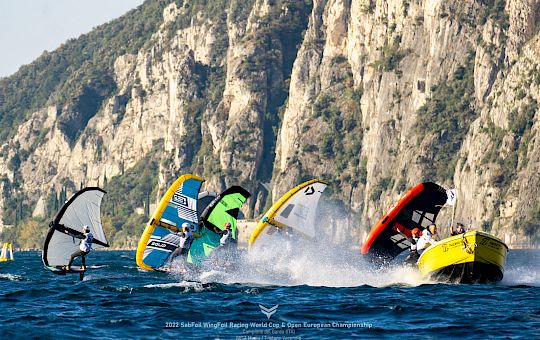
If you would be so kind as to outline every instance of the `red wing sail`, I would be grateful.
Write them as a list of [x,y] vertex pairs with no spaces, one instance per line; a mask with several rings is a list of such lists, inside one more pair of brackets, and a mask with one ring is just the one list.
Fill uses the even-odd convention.
[[372,229],[361,249],[362,254],[369,256],[372,260],[387,261],[392,260],[404,250],[410,248],[410,242],[407,237],[411,237],[411,230],[415,228],[424,229],[435,221],[440,210],[447,200],[446,190],[435,183],[427,182],[419,184],[404,194],[401,198],[377,223]]

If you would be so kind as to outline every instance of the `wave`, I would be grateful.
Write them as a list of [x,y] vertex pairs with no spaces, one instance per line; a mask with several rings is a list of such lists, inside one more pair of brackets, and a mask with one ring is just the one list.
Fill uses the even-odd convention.
[[150,284],[144,285],[144,288],[156,289],[184,288],[184,292],[189,292],[193,291],[196,292],[200,292],[209,287],[205,287],[201,282],[181,281],[183,282],[162,283],[154,284]]
[[0,279],[12,281],[22,281],[23,279],[23,277],[18,275],[6,273],[1,273],[0,275]]

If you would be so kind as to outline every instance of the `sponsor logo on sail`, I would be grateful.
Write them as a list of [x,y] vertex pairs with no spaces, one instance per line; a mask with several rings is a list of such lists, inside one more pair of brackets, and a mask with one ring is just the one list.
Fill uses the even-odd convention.
[[168,246],[164,243],[162,243],[155,241],[151,241],[153,242],[150,242],[149,246],[151,246],[161,248],[165,248]]
[[188,200],[186,196],[176,193],[173,196],[172,201],[178,204],[183,206],[188,207]]

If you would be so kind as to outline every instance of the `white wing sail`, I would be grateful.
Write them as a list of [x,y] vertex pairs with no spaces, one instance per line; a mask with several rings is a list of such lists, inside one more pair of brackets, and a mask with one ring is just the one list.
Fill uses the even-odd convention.
[[62,207],[51,224],[47,235],[45,241],[42,258],[44,264],[48,267],[54,267],[67,265],[70,259],[70,255],[78,249],[80,244],[80,239],[74,236],[82,233],[82,227],[87,225],[94,237],[92,248],[95,249],[103,247],[108,247],[108,242],[104,233],[100,215],[100,209],[102,198],[106,192],[99,188],[85,188],[72,196]]
[[279,225],[283,225],[291,228],[309,237],[314,237],[316,231],[315,227],[316,223],[316,217],[318,202],[327,185],[325,183],[315,182],[296,192],[279,208],[276,211],[276,213],[273,219]]

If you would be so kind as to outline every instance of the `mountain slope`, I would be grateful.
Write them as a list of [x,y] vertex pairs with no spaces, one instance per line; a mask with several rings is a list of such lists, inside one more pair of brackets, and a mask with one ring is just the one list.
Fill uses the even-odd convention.
[[[140,8],[36,60],[11,77],[0,80],[0,170],[2,195],[0,209],[5,224],[14,225],[31,215],[49,217],[58,205],[59,192],[71,192],[83,185],[103,185],[110,191],[107,214],[111,216],[110,227],[118,231],[117,245],[136,234],[144,217],[134,213],[147,210],[179,173],[191,171],[204,176],[210,189],[217,192],[233,184],[243,185],[253,193],[246,214],[257,217],[268,203],[302,180],[319,176],[329,181],[332,205],[341,213],[330,222],[340,238],[359,241],[374,222],[405,190],[420,181],[431,180],[459,190],[457,218],[474,227],[488,229],[513,244],[537,240],[540,211],[538,168],[540,164],[538,108],[540,78],[539,5],[538,1],[376,1],[372,0],[296,1],[278,0],[194,1],[146,1]],[[270,194],[260,183],[272,182]]]

